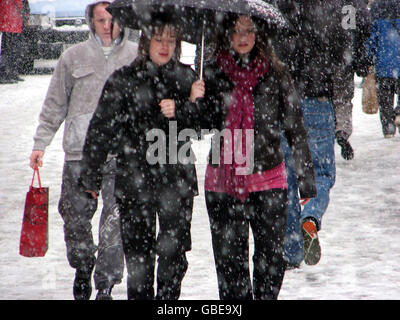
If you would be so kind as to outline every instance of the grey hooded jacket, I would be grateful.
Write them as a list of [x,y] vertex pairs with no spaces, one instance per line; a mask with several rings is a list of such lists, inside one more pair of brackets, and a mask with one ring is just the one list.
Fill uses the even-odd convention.
[[86,18],[90,26],[90,34],[88,40],[68,48],[61,56],[55,69],[39,118],[39,125],[35,134],[33,150],[44,150],[51,142],[59,128],[64,121],[63,147],[66,161],[81,160],[83,147],[88,126],[100,98],[104,84],[108,78],[115,70],[131,63],[137,57],[137,44],[128,40],[129,31],[125,28],[121,41],[114,46],[110,54],[106,57],[100,44],[95,36],[89,15],[91,7],[102,2],[113,2],[113,0],[107,1],[92,1],[86,9]]

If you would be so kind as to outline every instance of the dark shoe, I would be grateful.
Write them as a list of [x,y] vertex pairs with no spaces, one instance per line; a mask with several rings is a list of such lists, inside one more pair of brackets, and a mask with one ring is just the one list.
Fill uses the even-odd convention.
[[14,79],[21,82],[25,81],[24,80],[24,79],[18,76]]
[[319,242],[317,230],[315,222],[311,219],[305,219],[302,225],[302,230],[304,246],[304,260],[307,265],[314,265],[318,263],[321,257],[321,248]]
[[394,137],[396,132],[396,126],[395,121],[388,123],[387,125],[383,127],[383,131],[384,137],[385,139],[389,139]]
[[286,268],[286,270],[290,270],[299,269],[300,267],[300,263],[287,263]]
[[14,79],[2,78],[0,78],[0,84],[14,84],[18,83],[18,81]]
[[340,136],[338,137],[337,138],[337,142],[342,149],[341,152],[342,157],[346,160],[352,160],[354,157],[354,151],[348,140]]
[[75,301],[76,300],[89,300],[92,292],[91,279],[91,277],[87,278],[85,273],[85,275],[84,275],[78,270],[77,270],[74,282],[73,293]]
[[96,296],[96,300],[113,300],[111,293],[113,286],[110,286],[112,287],[106,289],[102,289],[98,290],[98,292]]
[[91,263],[87,266],[85,268],[79,269],[76,270],[74,283],[73,287],[73,291],[74,299],[77,300],[89,300],[92,292],[91,277],[95,262],[94,258]]

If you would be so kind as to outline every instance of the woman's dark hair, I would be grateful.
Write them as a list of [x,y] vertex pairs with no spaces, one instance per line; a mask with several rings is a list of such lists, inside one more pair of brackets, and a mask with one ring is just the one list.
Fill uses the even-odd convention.
[[[267,35],[267,31],[262,22],[254,18],[251,18],[254,24],[256,37],[254,49],[256,53],[256,57],[270,61],[272,67],[277,71],[281,72],[284,67],[283,61],[282,63],[275,53],[271,43]],[[222,28],[216,34],[216,41],[215,39],[216,47],[213,54],[217,56],[221,50],[231,51],[231,41],[234,30],[235,25],[241,15],[235,14],[227,14],[225,18],[222,22]]]
[[[217,44],[217,48],[224,49],[228,51],[231,50],[231,41],[234,31],[234,27],[240,16],[241,15],[235,14],[228,14],[222,23],[223,31],[219,34]],[[268,39],[262,29],[255,19],[251,18],[252,21],[255,27],[256,40],[255,41],[255,48],[257,51],[259,57],[266,58],[268,49]]]
[[141,36],[139,41],[138,52],[139,57],[144,58],[148,58],[150,53],[149,54],[150,48],[150,43],[153,36],[157,34],[161,35],[166,28],[171,28],[175,34],[176,42],[176,46],[174,54],[172,58],[175,61],[179,61],[181,54],[181,50],[182,34],[179,29],[174,25],[168,22],[164,22],[166,23],[155,24],[146,28],[142,29]]

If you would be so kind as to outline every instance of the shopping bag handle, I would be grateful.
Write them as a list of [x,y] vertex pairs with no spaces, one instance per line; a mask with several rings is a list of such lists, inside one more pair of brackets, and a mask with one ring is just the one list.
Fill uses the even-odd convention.
[[39,186],[39,188],[42,189],[40,177],[39,172],[39,170],[37,166],[34,170],[32,179],[31,186],[30,185],[31,189],[33,186],[35,175],[36,171],[37,173],[38,180]]

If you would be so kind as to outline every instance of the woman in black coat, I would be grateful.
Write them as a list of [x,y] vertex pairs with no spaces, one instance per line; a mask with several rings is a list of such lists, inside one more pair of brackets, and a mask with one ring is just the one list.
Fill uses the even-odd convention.
[[[249,16],[233,16],[226,20],[225,31],[219,40],[214,61],[204,68],[205,95],[197,94],[197,104],[203,110],[200,122],[203,129],[216,129],[217,133],[214,137],[205,179],[206,204],[209,216],[220,298],[225,299],[277,299],[286,267],[284,257],[284,240],[286,229],[287,203],[287,184],[283,154],[280,147],[280,129],[285,132],[295,160],[301,198],[314,197],[316,193],[312,159],[310,153],[302,114],[290,76],[284,66],[275,56],[267,40],[262,37],[264,33]],[[249,225],[252,229],[254,240],[254,261],[253,283],[251,283],[249,268]]]
[[[128,273],[128,299],[154,299],[154,280],[155,258],[158,254],[157,290],[156,299],[179,299],[181,282],[187,269],[187,261],[185,252],[191,249],[191,238],[190,229],[194,195],[198,194],[196,173],[193,161],[187,161],[192,155],[188,140],[178,142],[177,135],[182,129],[190,127],[190,101],[191,87],[196,76],[189,66],[179,63],[181,37],[179,32],[174,26],[164,23],[142,32],[139,47],[139,56],[131,65],[114,72],[105,85],[98,107],[90,123],[84,148],[83,159],[85,166],[81,179],[83,188],[95,196],[100,187],[101,177],[99,169],[110,152],[117,154],[117,168],[115,193],[120,210],[123,246],[126,257]],[[156,214],[159,221],[159,231],[156,238]],[[178,153],[182,148],[187,151],[184,156]]]

